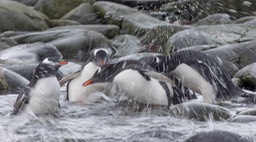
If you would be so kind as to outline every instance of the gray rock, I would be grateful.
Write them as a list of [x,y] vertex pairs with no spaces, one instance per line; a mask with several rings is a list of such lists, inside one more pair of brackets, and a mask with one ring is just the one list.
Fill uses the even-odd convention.
[[[19,44],[26,43],[30,43],[39,42],[49,43],[57,47],[57,48],[65,58],[73,58],[71,59],[77,58],[78,54],[78,51],[81,50],[85,53],[86,59],[89,57],[89,51],[93,49],[93,48],[108,47],[112,48],[111,42],[103,35],[97,32],[86,30],[81,29],[77,28],[79,29],[65,29],[53,30],[38,32],[19,33],[15,34],[15,33],[10,34],[9,37],[14,40]],[[13,35],[15,36],[10,36]]]
[[240,70],[234,75],[234,78],[238,78],[239,79],[238,82],[239,87],[251,90],[255,90],[256,88],[256,63],[251,63],[253,64],[250,64],[244,67]]
[[256,19],[255,19],[248,21],[244,23],[243,24],[243,25],[250,26],[256,26]]
[[183,103],[170,107],[170,113],[174,115],[174,116],[185,117],[183,118],[193,119],[201,121],[214,120],[225,120],[231,117],[232,115],[230,111],[226,108],[219,106],[205,103],[193,102],[186,102],[184,103]]
[[25,5],[32,6],[33,6],[39,1],[37,0],[12,0],[23,4]]
[[112,41],[113,46],[117,48],[116,54],[113,56],[117,57],[121,57],[127,55],[138,53],[143,49],[141,44],[138,38],[134,36],[130,35],[119,35],[115,37]]
[[252,142],[254,141],[250,138],[246,138],[245,136],[239,135],[235,133],[221,130],[215,130],[211,131],[205,132],[206,131],[200,132],[190,137],[186,140],[183,142]]
[[256,62],[256,41],[249,41],[251,42],[246,42],[237,44],[233,44],[221,46],[220,47],[204,51],[205,52],[219,57],[233,63],[234,64],[240,69],[245,66],[250,64]]
[[255,122],[256,120],[256,116],[244,115],[237,115],[235,116],[228,120],[232,122],[244,123]]
[[0,27],[0,32],[11,30],[16,31],[38,31],[47,29],[48,27],[45,21],[47,18],[46,16],[24,5],[17,2],[6,0],[1,0],[0,3],[0,21],[4,21],[4,24],[1,24]]
[[51,57],[56,59],[58,60],[62,59],[62,55],[61,54],[57,49],[56,47],[50,44],[40,43],[34,43],[30,44],[22,44],[15,46],[12,47],[8,49],[2,50],[0,53],[0,62],[3,63],[17,63],[19,64],[36,63],[40,61],[41,61],[47,57]]
[[256,116],[256,108],[252,108],[250,109],[246,109],[239,112],[238,115],[249,115]]
[[256,33],[255,31],[256,27],[247,26],[243,25],[233,24],[223,24],[225,25],[220,25],[202,26],[197,26],[196,29],[204,32],[208,34],[213,38],[224,43],[238,43],[246,41],[254,40],[256,37]]
[[53,19],[57,19],[60,18],[70,11],[78,6],[82,3],[87,1],[88,2],[92,1],[90,0],[64,0],[66,1],[60,0],[40,0],[35,4],[34,9],[43,13],[49,17]]
[[47,20],[47,23],[50,28],[63,26],[76,25],[82,25],[80,23],[75,21],[62,19],[51,19]]
[[166,25],[169,23],[161,21],[146,14],[142,13],[137,10],[124,5],[119,4],[111,2],[95,2],[93,6],[98,13],[99,11],[99,15],[106,20],[106,23],[119,25],[124,31],[124,33],[128,34],[137,35],[141,36],[141,35],[145,34],[145,32],[152,28],[156,26],[162,25]]
[[147,32],[145,34],[141,39],[142,44],[147,45],[147,44],[151,44],[159,46],[163,49],[163,53],[168,53],[170,49],[166,48],[166,41],[174,34],[178,32],[189,28],[184,26],[174,25],[169,24],[167,25],[160,25],[155,27],[151,29]]
[[98,19],[97,18],[97,14],[95,13],[93,8],[91,4],[89,3],[83,3],[81,4],[77,7],[72,10],[63,16],[61,19],[66,19],[76,21],[82,24],[98,24],[100,23]]
[[175,34],[170,38],[169,39],[166,44],[166,50],[174,52],[173,51],[179,50],[183,48],[192,46],[201,45],[220,45],[224,44],[223,42],[219,41],[218,40],[213,38],[208,34],[202,31],[194,29],[190,29],[186,30],[179,32]]
[[169,23],[167,22],[161,21],[146,14],[139,12],[135,12],[137,13],[133,13],[126,15],[124,15],[122,19],[122,28],[124,32],[124,33],[131,34],[139,36],[143,36],[145,33],[151,29],[152,29],[157,26],[164,25],[169,25]]
[[20,75],[12,71],[2,67],[0,67],[0,91],[8,93],[20,93],[18,92],[27,85],[28,85],[29,81]]
[[98,32],[109,38],[111,38],[115,37],[118,33],[119,35],[120,29],[118,26],[114,25],[99,25],[95,24],[93,25],[79,25],[67,26],[52,28],[47,31],[51,31],[66,30],[68,31],[75,30],[91,30],[97,32]]
[[131,8],[127,6],[111,2],[107,2],[101,1],[99,2],[95,2],[93,5],[94,8],[96,12],[98,12],[100,17],[104,18],[108,24],[114,24],[120,26],[121,26],[123,16],[129,14],[134,13],[139,11],[136,9]]
[[230,15],[226,14],[212,14],[214,15],[210,15],[198,21],[195,25],[211,25],[226,24],[230,24],[232,22],[230,18]]
[[238,19],[232,22],[235,24],[239,24],[244,23],[248,21],[250,21],[256,19],[256,16],[245,16],[247,17],[243,17]]

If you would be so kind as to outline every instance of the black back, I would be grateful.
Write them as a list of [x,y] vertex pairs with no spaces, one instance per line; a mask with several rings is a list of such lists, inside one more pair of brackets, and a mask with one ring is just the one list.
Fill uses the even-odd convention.
[[95,82],[112,82],[115,76],[124,70],[129,69],[131,69],[138,70],[140,74],[141,73],[144,71],[152,71],[156,70],[147,64],[143,62],[141,62],[134,60],[124,60],[126,61],[122,61],[115,63],[110,63],[103,67],[94,74],[92,78],[94,81]]
[[35,70],[31,80],[29,84],[27,85],[30,87],[34,87],[34,86],[37,82],[39,79],[44,78],[55,76],[55,74],[59,68],[61,66],[56,65],[46,64],[41,62]]

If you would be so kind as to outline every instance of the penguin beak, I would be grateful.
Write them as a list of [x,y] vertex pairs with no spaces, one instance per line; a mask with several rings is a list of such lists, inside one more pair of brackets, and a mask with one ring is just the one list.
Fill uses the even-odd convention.
[[94,81],[92,79],[88,80],[89,81],[84,82],[82,86],[84,87],[89,85],[93,83]]
[[65,61],[63,60],[58,63],[60,66],[68,64],[68,61]]
[[98,63],[100,66],[104,66],[106,63],[106,61],[101,59],[101,60],[98,61]]

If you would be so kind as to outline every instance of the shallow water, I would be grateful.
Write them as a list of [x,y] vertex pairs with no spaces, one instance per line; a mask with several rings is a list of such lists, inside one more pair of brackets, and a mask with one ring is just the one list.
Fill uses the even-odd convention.
[[219,130],[225,130],[237,133],[247,137],[253,137],[256,141],[256,122],[248,123],[235,123],[224,121],[214,121],[202,122],[175,117],[167,115],[165,108],[160,108],[137,110],[136,105],[123,105],[114,101],[108,102],[104,101],[91,105],[74,104],[64,101],[64,91],[60,101],[62,109],[61,116],[58,118],[53,118],[48,116],[37,118],[30,118],[24,115],[16,116],[10,115],[13,103],[16,98],[15,94],[0,96],[0,134],[1,142],[13,142],[17,141],[22,142],[32,142],[37,141],[58,142],[82,142],[86,141],[91,142],[114,142],[118,141],[131,142],[135,141],[138,142],[153,142],[157,141],[166,142],[180,142],[200,131]]

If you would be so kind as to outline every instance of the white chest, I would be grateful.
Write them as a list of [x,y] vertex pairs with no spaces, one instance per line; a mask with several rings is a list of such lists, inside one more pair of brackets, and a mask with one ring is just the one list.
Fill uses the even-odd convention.
[[30,89],[30,99],[29,103],[26,107],[27,111],[31,111],[32,109],[33,113],[38,114],[51,113],[56,111],[59,110],[59,106],[60,90],[60,86],[58,80],[57,81],[56,77],[47,77],[49,78],[45,78],[38,80],[34,87]]
[[[154,104],[157,105],[168,105],[168,100],[166,92],[161,85],[158,80],[157,80],[153,78],[149,81],[145,79],[142,75],[137,72],[139,71],[133,70],[126,70],[120,73],[115,77],[113,82],[117,84],[126,94],[127,95],[132,98],[139,102],[144,103]],[[170,90],[171,95],[172,94],[172,90]]]
[[89,94],[97,89],[98,88],[90,87],[92,86],[83,87],[82,84],[86,81],[90,79],[99,68],[99,67],[94,64],[95,63],[89,62],[88,64],[84,66],[83,70],[82,70],[80,75],[69,82],[68,87],[68,93],[69,101],[74,102],[79,102],[86,99],[86,95]]

